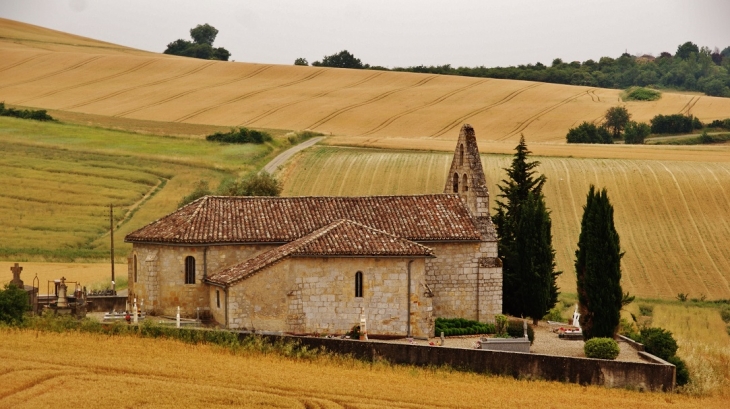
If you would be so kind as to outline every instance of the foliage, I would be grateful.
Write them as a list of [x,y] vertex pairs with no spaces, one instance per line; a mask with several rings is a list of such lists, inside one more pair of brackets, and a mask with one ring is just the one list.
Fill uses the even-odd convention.
[[676,298],[681,302],[686,302],[688,299],[689,294],[687,293],[678,293]]
[[608,109],[604,116],[604,126],[611,132],[614,139],[620,139],[624,129],[630,120],[631,116],[627,109],[624,107],[619,106],[617,107],[612,107]]
[[192,42],[187,40],[179,39],[168,44],[164,53],[174,55],[183,56],[202,59],[228,61],[231,53],[223,47],[216,48],[212,46],[215,39],[219,31],[208,24],[203,25],[199,25],[190,30],[190,35],[193,40]]
[[24,290],[11,283],[9,283],[4,285],[4,290],[0,288],[0,323],[4,323],[10,325],[18,325],[22,323],[24,318],[24,314],[29,308],[28,295]]
[[506,330],[507,332],[508,319],[505,315],[499,314],[498,313],[495,317],[495,332],[498,337],[503,337],[507,336]]
[[639,311],[642,316],[651,316],[653,313],[654,306],[650,304],[639,304]]
[[15,118],[36,120],[41,121],[54,121],[53,117],[47,114],[47,110],[19,110],[12,108],[5,108],[4,102],[0,102],[0,116],[15,117]]
[[721,319],[726,323],[730,323],[730,306],[726,305],[720,309],[720,311]]
[[[521,80],[620,89],[632,87],[655,87],[672,88],[703,92],[709,95],[730,97],[730,47],[726,48],[720,53],[713,53],[706,47],[699,48],[690,42],[679,46],[675,55],[664,51],[659,57],[645,56],[637,57],[625,53],[617,58],[604,56],[597,61],[591,59],[581,62],[566,63],[557,57],[550,66],[539,63],[507,67],[453,67],[449,64],[438,66],[417,66],[392,68],[397,71]],[[648,95],[640,93],[639,99]]]
[[626,101],[652,101],[657,100],[661,98],[661,93],[658,91],[653,89],[641,87],[630,87],[626,92],[624,99]]
[[[524,338],[524,321],[519,319],[510,319],[507,326],[506,331],[508,336],[515,338]],[[528,323],[527,326],[527,332],[528,338],[532,346],[535,336],[533,326]]]
[[603,127],[599,127],[594,124],[588,122],[584,122],[575,128],[571,128],[566,136],[567,143],[608,144],[613,144],[613,139],[608,131]]
[[686,364],[682,359],[675,355],[668,357],[667,361],[672,364],[676,366],[676,384],[679,386],[683,386],[689,383],[690,379],[690,374]]
[[726,129],[730,130],[730,118],[726,118],[728,119],[720,120],[713,120],[711,123],[707,124],[708,129],[709,128],[717,128]]
[[638,123],[634,121],[629,121],[626,125],[624,135],[624,140],[626,144],[643,144],[645,140],[651,133],[651,128],[649,124],[643,123]]
[[309,64],[306,58],[300,58],[302,57],[295,59],[294,65],[301,66],[308,66]]
[[562,322],[566,321],[562,314],[562,309],[560,306],[556,306],[551,309],[548,312],[543,318],[543,320],[547,321]]
[[646,352],[654,355],[664,360],[668,360],[672,356],[676,355],[678,346],[671,332],[661,328],[653,327],[641,328],[639,335],[639,340],[645,347]]
[[695,117],[691,115],[676,114],[668,115],[663,115],[659,114],[650,120],[651,124],[651,133],[656,134],[667,134],[690,133],[695,129],[699,129],[702,128],[702,123]]
[[302,130],[304,131],[291,132],[286,135],[288,142],[292,145],[294,145],[307,140],[313,137],[323,136],[325,134],[309,130]]
[[435,321],[435,336],[439,337],[442,331],[445,336],[465,335],[486,334],[493,334],[496,332],[495,325],[487,323],[482,323],[477,321],[460,318],[455,318],[451,319],[445,318],[437,318]]
[[223,181],[215,193],[223,196],[279,196],[282,190],[281,183],[272,175],[265,171],[257,172],[254,171],[246,175],[240,180],[235,180],[227,179]]
[[243,127],[236,129],[231,129],[228,133],[218,132],[206,136],[206,140],[218,142],[242,144],[249,143],[260,144],[272,141],[271,135],[263,131],[259,131]]
[[197,183],[193,191],[189,194],[182,198],[178,204],[178,208],[182,207],[202,197],[207,196],[212,194],[207,180],[201,180],[197,182]]
[[352,327],[350,331],[345,334],[345,335],[350,337],[350,339],[359,339],[361,334],[361,329],[360,325],[356,325]]
[[508,178],[501,181],[499,198],[494,219],[499,239],[498,245],[503,264],[503,310],[516,316],[530,316],[535,322],[541,318],[556,304],[558,295],[557,278],[560,273],[555,271],[555,252],[552,246],[551,221],[550,214],[545,205],[542,189],[547,177],[543,175],[536,176],[535,168],[540,164],[536,161],[528,162],[529,151],[522,136],[518,145],[510,167],[505,169]]
[[338,53],[326,56],[321,61],[316,61],[312,63],[312,66],[316,66],[340,68],[360,69],[366,68],[370,67],[363,64],[360,59],[357,58],[352,54],[346,50],[343,50]]
[[618,328],[624,294],[621,288],[621,259],[623,255],[620,249],[619,236],[614,226],[613,207],[610,202],[605,188],[599,193],[592,184],[588,193],[581,224],[581,230],[576,251],[575,267],[581,316],[580,323],[586,340],[596,337],[613,337]]
[[592,338],[586,341],[584,345],[584,350],[586,357],[590,358],[614,360],[618,357],[620,350],[617,342],[613,338],[598,337]]

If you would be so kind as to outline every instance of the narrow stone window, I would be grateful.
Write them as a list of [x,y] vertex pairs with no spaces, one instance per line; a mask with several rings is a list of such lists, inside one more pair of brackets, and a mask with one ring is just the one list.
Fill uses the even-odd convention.
[[218,290],[216,290],[216,298],[217,308],[220,308],[220,291]]
[[363,297],[363,273],[359,271],[357,271],[355,277],[355,297]]
[[133,257],[133,281],[135,284],[138,280],[138,261],[136,253]]
[[195,284],[195,258],[191,256],[187,256],[185,259],[185,284]]
[[459,191],[459,177],[458,173],[455,173],[453,177],[453,191],[454,193],[458,193]]
[[463,186],[462,188],[464,192],[468,191],[468,178],[466,174],[464,174],[463,177]]
[[463,166],[464,162],[464,147],[462,143],[460,146],[460,166]]

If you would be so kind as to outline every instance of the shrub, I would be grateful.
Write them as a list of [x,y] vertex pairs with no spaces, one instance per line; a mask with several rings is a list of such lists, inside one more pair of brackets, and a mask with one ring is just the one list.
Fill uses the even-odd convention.
[[678,386],[686,385],[689,381],[690,376],[686,365],[684,361],[680,358],[675,355],[670,357],[667,361],[672,364],[676,366],[676,382]]
[[17,325],[22,324],[24,318],[24,314],[29,308],[27,294],[24,290],[19,288],[13,284],[9,283],[4,286],[4,290],[0,290],[0,323],[5,323],[11,325]]
[[646,352],[654,355],[664,360],[669,360],[669,358],[675,355],[678,348],[677,344],[670,331],[665,330],[661,328],[643,328],[640,332],[640,342],[644,344]]
[[560,306],[556,306],[550,310],[543,318],[543,320],[548,321],[562,322],[566,320],[565,319],[562,315],[562,310]]
[[42,121],[53,121],[54,119],[49,115],[48,115],[46,110],[18,110],[11,108],[5,108],[4,102],[0,102],[0,116],[5,116],[18,118],[23,119],[28,119]]
[[224,180],[218,188],[215,194],[227,196],[279,196],[282,190],[281,184],[277,178],[265,171],[257,172],[254,171],[246,175],[239,181],[228,179]]
[[638,123],[633,121],[629,121],[626,127],[624,134],[624,140],[626,144],[643,144],[646,137],[650,135],[651,131],[651,127],[645,123]]
[[[510,337],[519,338],[524,338],[524,324],[523,320],[517,319],[512,319],[508,321],[507,329],[507,333]],[[534,338],[535,336],[533,327],[528,322],[527,329],[528,338],[531,344],[534,342]]]
[[302,130],[304,131],[293,132],[286,134],[288,142],[292,145],[305,141],[313,137],[319,136],[323,136],[323,133],[316,132],[308,130]]
[[226,133],[219,132],[206,136],[206,140],[227,143],[243,144],[248,143],[260,144],[272,141],[271,135],[266,132],[253,130],[243,127],[244,128],[232,129]]
[[730,323],[730,306],[725,305],[720,309],[720,313],[722,320],[726,323]]
[[652,101],[657,100],[661,98],[661,94],[659,91],[647,88],[639,87],[632,87],[626,90],[626,94],[623,100],[630,101]]
[[691,133],[694,129],[698,129],[702,128],[702,124],[698,119],[691,115],[674,114],[672,115],[662,115],[660,114],[651,119],[651,133],[656,134],[666,134]]
[[584,122],[575,128],[571,128],[566,136],[567,143],[583,143],[596,144],[600,143],[611,144],[613,143],[613,139],[609,132],[603,127],[599,127],[594,124],[588,122]]
[[714,128],[729,129],[730,131],[730,118],[722,120],[715,120],[711,122],[711,123],[707,125],[710,128]]
[[619,354],[620,350],[617,342],[610,338],[604,338],[596,337],[598,338],[593,338],[585,342],[584,349],[586,357],[591,358],[614,360]]
[[442,331],[445,336],[462,335],[493,334],[495,333],[495,326],[492,324],[458,318],[451,319],[437,318],[435,322],[435,335],[439,337]]
[[639,307],[640,314],[643,316],[652,316],[654,307],[653,305],[645,304],[640,304]]

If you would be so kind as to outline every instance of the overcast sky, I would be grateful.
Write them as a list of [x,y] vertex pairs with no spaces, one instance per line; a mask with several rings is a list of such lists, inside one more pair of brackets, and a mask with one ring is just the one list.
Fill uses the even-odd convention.
[[724,48],[730,46],[730,0],[434,0],[164,0],[0,0],[0,16],[110,42],[161,53],[168,43],[180,38],[189,39],[189,28],[208,22],[220,31],[213,46],[224,47],[232,53],[231,60],[251,62],[290,64],[299,56],[313,61],[346,48],[365,63],[390,67],[399,66],[451,64],[455,66],[504,66],[540,62],[548,65],[556,56],[566,61],[597,59],[603,56],[618,57],[622,52],[658,54],[663,51],[674,53],[678,45],[689,40],[701,46]]

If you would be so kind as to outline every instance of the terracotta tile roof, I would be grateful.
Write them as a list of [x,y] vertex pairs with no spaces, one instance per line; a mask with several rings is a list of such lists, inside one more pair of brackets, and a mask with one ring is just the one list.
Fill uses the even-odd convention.
[[429,195],[348,197],[234,197],[206,196],[126,236],[125,242],[138,242],[197,244],[250,243],[262,242],[285,243],[298,239],[339,219],[348,219],[414,241],[480,240],[481,236],[478,224],[471,216],[467,207],[458,195],[444,194]]
[[384,231],[372,228],[350,220],[342,219],[332,223],[303,237],[223,270],[210,276],[205,280],[209,282],[229,285],[245,278],[287,257],[292,257],[369,256],[378,257],[391,256],[414,257],[428,257],[433,256],[433,251],[427,247],[393,235]]

